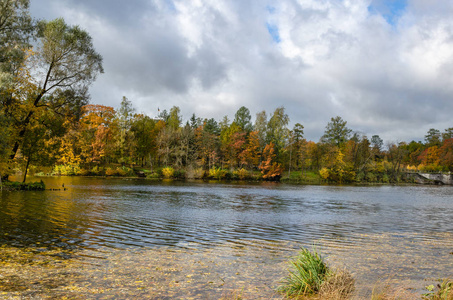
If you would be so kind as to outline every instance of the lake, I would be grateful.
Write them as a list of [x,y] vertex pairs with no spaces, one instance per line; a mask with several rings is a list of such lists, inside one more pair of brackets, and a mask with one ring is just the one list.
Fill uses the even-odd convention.
[[[453,276],[453,186],[306,186],[271,183],[225,183],[156,181],[129,179],[66,177],[43,178],[48,188],[60,190],[40,192],[2,192],[0,203],[0,243],[5,261],[3,286],[19,286],[6,291],[9,296],[86,296],[125,298],[133,296],[163,299],[192,297],[202,299],[223,296],[227,298],[237,293],[248,299],[279,298],[273,291],[280,278],[286,274],[286,263],[301,247],[316,248],[335,267],[348,269],[356,278],[360,296],[368,293],[376,282],[389,280],[417,292],[438,279]],[[40,271],[52,275],[47,283],[28,284]],[[27,262],[18,262],[13,259],[15,251],[28,258]],[[50,283],[64,275],[74,279],[70,282]]]

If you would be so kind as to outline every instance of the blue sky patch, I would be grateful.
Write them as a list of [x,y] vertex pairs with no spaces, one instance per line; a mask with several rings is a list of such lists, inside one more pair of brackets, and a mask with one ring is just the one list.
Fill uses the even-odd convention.
[[275,43],[280,43],[281,41],[278,28],[277,26],[269,23],[266,23],[267,29],[272,38]]
[[274,14],[276,12],[276,8],[272,6],[267,5],[269,6],[266,6],[267,11],[271,14]]
[[373,14],[379,14],[383,16],[390,25],[394,26],[397,24],[398,20],[404,12],[407,6],[407,0],[373,0],[371,4],[368,8],[368,11]]

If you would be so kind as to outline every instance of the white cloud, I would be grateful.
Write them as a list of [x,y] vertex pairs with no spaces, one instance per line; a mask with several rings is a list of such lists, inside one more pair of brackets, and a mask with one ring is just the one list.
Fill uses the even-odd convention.
[[[46,11],[32,3],[32,13],[39,17],[53,18],[62,15],[70,23],[79,24],[88,30],[93,37],[96,48],[104,57],[105,74],[95,83],[92,90],[92,102],[118,106],[123,95],[131,99],[140,111],[154,114],[158,107],[169,109],[174,105],[180,106],[183,115],[188,119],[193,112],[202,117],[213,117],[218,119],[227,114],[232,118],[239,107],[245,105],[254,114],[264,109],[270,114],[278,106],[284,105],[293,123],[299,122],[304,125],[307,138],[318,140],[331,116],[341,115],[352,128],[370,135],[377,134],[390,140],[422,139],[428,129],[432,127],[442,130],[452,126],[450,112],[453,108],[453,21],[451,17],[453,5],[444,0],[430,1],[412,0],[391,25],[385,17],[368,9],[378,1],[282,0],[255,1],[249,0],[234,1],[218,0],[175,1],[165,0],[127,2],[121,1],[67,1],[47,0]],[[269,24],[279,33],[279,43],[268,31]]]

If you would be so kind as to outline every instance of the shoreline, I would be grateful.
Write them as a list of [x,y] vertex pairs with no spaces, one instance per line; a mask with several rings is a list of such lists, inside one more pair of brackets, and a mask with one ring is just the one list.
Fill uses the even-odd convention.
[[[278,180],[254,179],[225,179],[203,178],[175,178],[153,177],[129,176],[119,176],[97,175],[32,175],[31,178],[48,178],[71,177],[89,178],[108,179],[139,180],[162,182],[169,181],[178,182],[196,182],[213,183],[211,184],[220,183],[273,183],[297,185],[329,186],[406,186],[452,186],[447,184],[437,184],[433,182],[418,182],[411,180],[396,182],[355,182],[339,183],[331,182],[306,180],[285,178]],[[22,183],[15,181],[3,181],[3,187],[12,183]],[[36,182],[27,183],[24,184],[36,184]],[[17,175],[12,175],[13,177]]]

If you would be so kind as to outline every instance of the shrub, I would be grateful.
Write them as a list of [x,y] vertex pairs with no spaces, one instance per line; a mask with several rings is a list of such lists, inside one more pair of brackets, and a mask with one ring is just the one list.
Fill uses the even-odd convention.
[[417,171],[417,167],[415,166],[410,165],[406,167],[407,171]]
[[133,170],[129,168],[125,167],[117,167],[113,169],[113,168],[108,167],[105,171],[105,175],[108,176],[126,176],[131,174],[132,173],[133,175]]
[[90,171],[90,173],[91,175],[100,176],[104,175],[105,173],[103,168],[98,166],[94,166]]
[[27,183],[15,182],[7,182],[5,183],[5,187],[11,190],[17,190],[36,191],[41,191],[45,190],[45,185],[43,181],[42,180],[38,182]]
[[372,172],[368,172],[366,175],[366,180],[369,182],[377,182],[378,180],[377,176],[373,173]]
[[205,177],[206,175],[204,170],[202,169],[204,168],[196,168],[198,169],[194,169],[192,175],[194,179],[201,179]]
[[164,167],[162,170],[162,174],[164,178],[173,178],[175,170],[171,167]]
[[186,178],[186,174],[185,170],[181,169],[180,170],[176,170],[174,173],[174,177],[178,179],[184,179]]
[[361,182],[365,181],[366,176],[364,172],[359,172],[356,176],[356,180],[359,182]]
[[116,170],[111,169],[113,168],[108,167],[105,172],[105,175],[108,176],[115,176],[116,174]]
[[430,164],[426,165],[420,164],[418,168],[420,171],[425,172],[438,172],[442,170],[442,167],[436,164]]
[[122,167],[121,168],[120,174],[125,174],[120,176],[135,176],[136,174],[133,168],[128,167],[124,166]]
[[290,262],[291,269],[289,275],[283,280],[283,284],[278,289],[280,292],[284,293],[288,296],[295,296],[317,294],[320,290],[321,286],[328,278],[330,274],[330,271],[327,265],[316,251],[312,252],[306,249],[302,249],[296,258]]
[[210,178],[214,178],[220,180],[224,178],[225,178],[228,173],[228,171],[220,168],[221,167],[217,168],[214,167],[209,170],[209,176]]
[[84,169],[84,168],[80,170],[79,175],[84,176],[86,176],[90,175],[90,171],[86,169]]
[[52,175],[62,175],[67,176],[80,175],[81,170],[79,165],[77,164],[70,164],[68,165],[57,165],[53,168],[52,173]]
[[127,176],[128,174],[127,168],[126,170],[123,166],[123,168],[118,168],[116,169],[118,176]]
[[329,169],[328,169],[324,167],[319,171],[319,173],[320,177],[325,180],[328,180],[330,175],[330,173]]
[[109,167],[108,167],[105,172],[105,175],[108,176],[117,176],[118,174],[118,173],[117,169],[113,169]]
[[241,180],[247,179],[249,177],[249,173],[246,169],[242,168],[233,172],[233,175]]
[[146,178],[154,179],[158,179],[162,177],[162,175],[159,175],[158,172],[154,172],[146,174]]

